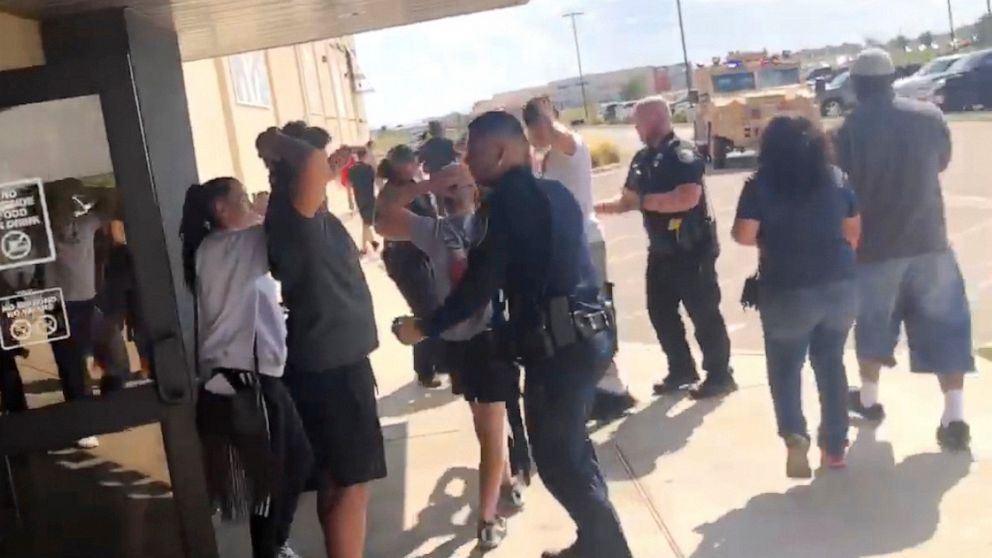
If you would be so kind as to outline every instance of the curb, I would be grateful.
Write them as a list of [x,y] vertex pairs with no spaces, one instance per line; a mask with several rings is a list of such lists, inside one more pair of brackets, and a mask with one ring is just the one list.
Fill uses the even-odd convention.
[[593,169],[593,176],[610,172],[620,169],[621,166],[620,163],[612,163],[614,164],[604,165]]

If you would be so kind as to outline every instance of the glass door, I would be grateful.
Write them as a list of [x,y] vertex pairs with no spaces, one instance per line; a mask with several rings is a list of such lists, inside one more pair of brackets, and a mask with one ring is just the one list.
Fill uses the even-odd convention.
[[[0,557],[175,558],[217,556],[204,492],[189,375],[175,311],[175,294],[170,281],[138,280],[149,275],[137,269],[135,252],[147,263],[150,251],[167,261],[161,223],[135,219],[134,208],[146,217],[157,202],[149,187],[118,182],[105,120],[107,108],[98,92],[0,108]],[[172,309],[173,316],[155,316],[163,307]]]

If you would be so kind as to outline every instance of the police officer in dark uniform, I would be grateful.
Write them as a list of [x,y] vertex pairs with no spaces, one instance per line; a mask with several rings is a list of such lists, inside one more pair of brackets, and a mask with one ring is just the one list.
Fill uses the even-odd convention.
[[607,487],[585,427],[598,384],[615,351],[611,333],[613,317],[603,301],[587,247],[582,213],[572,194],[560,183],[535,178],[531,169],[529,145],[519,120],[504,112],[489,112],[475,119],[469,128],[467,163],[472,173],[467,177],[464,167],[452,166],[442,170],[441,187],[475,181],[489,189],[481,210],[488,218],[487,235],[470,254],[467,274],[438,310],[428,320],[398,319],[394,329],[403,343],[415,343],[438,334],[488,305],[496,293],[502,289],[509,303],[509,342],[526,369],[525,394],[526,419],[535,462],[546,487],[578,524],[578,540],[564,551],[544,553],[545,558],[629,558],[631,553],[615,511],[608,498]]
[[658,395],[686,390],[700,379],[687,341],[685,329],[679,311],[679,304],[684,306],[695,327],[696,337],[704,356],[703,367],[707,372],[707,379],[689,394],[697,399],[723,395],[737,389],[729,363],[730,345],[725,323],[719,308],[721,297],[715,266],[719,250],[715,222],[708,206],[703,185],[705,162],[691,144],[676,137],[671,124],[671,111],[663,98],[656,97],[642,100],[635,110],[634,118],[636,127],[645,147],[635,155],[622,195],[615,200],[596,205],[597,213],[607,215],[641,209],[649,241],[646,284],[649,317],[668,360],[669,369],[667,377],[653,388]]

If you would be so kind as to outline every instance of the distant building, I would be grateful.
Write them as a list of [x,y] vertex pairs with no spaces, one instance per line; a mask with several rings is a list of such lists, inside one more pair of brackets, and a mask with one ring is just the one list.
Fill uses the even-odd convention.
[[[667,66],[646,66],[601,73],[585,75],[586,95],[588,102],[593,105],[601,103],[625,100],[625,91],[632,82],[641,82],[639,89],[647,95],[664,93],[686,89],[686,84],[684,64],[678,64]],[[490,110],[501,109],[518,113],[529,99],[541,95],[548,95],[559,109],[568,109],[582,106],[582,86],[578,77],[554,81],[544,86],[534,87],[496,94],[490,99],[477,102],[473,107],[473,114],[477,114]]]
[[528,100],[536,96],[545,95],[552,95],[552,89],[550,85],[534,87],[496,94],[490,99],[477,102],[473,105],[472,114],[476,115],[493,110],[503,110],[516,113],[520,112]]

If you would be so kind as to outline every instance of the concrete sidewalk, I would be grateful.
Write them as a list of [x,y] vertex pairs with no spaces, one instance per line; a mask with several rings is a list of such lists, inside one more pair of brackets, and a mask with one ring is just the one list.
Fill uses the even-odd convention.
[[[981,359],[983,372],[969,380],[966,394],[968,415],[975,435],[974,456],[941,454],[934,437],[943,402],[933,377],[910,375],[901,367],[884,375],[881,392],[890,417],[879,427],[854,422],[848,471],[819,474],[813,481],[795,482],[784,477],[784,451],[775,431],[762,354],[735,354],[733,360],[742,389],[723,401],[696,403],[688,400],[653,398],[650,388],[666,365],[658,346],[624,344],[619,357],[620,368],[628,375],[642,404],[626,419],[596,430],[593,437],[617,507],[637,558],[848,558],[874,556],[979,558],[992,555],[991,512],[992,476],[988,461],[992,455],[992,365]],[[444,390],[426,391],[414,384],[409,350],[397,345],[385,327],[404,305],[374,260],[366,268],[375,297],[383,347],[373,357],[381,392],[380,409],[388,441],[389,479],[375,484],[367,557],[372,558],[441,558],[478,556],[474,540],[477,450],[467,406]],[[537,558],[542,550],[567,545],[574,535],[570,521],[536,480],[529,492],[526,510],[510,520],[510,536],[491,558]],[[323,556],[312,494],[300,506],[293,538],[295,547],[307,558]],[[247,537],[242,529],[221,529],[223,556],[239,556]],[[811,371],[804,395],[811,428],[816,428],[818,412]]]

